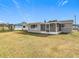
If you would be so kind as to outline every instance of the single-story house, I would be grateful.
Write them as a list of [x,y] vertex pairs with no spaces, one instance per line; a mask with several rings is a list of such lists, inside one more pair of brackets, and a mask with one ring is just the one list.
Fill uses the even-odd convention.
[[22,30],[22,28],[23,26],[19,24],[15,24],[15,26],[14,30]]
[[44,22],[33,23],[29,23],[28,26],[28,32],[40,33],[49,34],[55,34],[64,33],[68,33],[72,32],[73,26],[73,20],[66,20],[64,21],[52,21],[46,22],[42,23]]

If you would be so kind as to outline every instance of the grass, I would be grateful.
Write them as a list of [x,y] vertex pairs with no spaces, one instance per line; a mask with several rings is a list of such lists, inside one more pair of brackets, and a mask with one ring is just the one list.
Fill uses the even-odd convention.
[[67,57],[65,58],[70,57],[74,57],[72,58],[77,57],[79,57],[79,32],[75,32],[68,34],[53,35],[35,34],[37,33],[29,33],[25,31],[24,32],[22,31],[15,31],[11,32],[1,32],[0,35],[0,57],[15,57],[13,58],[18,57],[24,57],[22,58],[29,57],[27,58],[31,57],[35,58],[40,57],[38,58],[45,57],[51,57],[49,58],[54,57],[52,58],[59,57],[63,57],[61,58]]

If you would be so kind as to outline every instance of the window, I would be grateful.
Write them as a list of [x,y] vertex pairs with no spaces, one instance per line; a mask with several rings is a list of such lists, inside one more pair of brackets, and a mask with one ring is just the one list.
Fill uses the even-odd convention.
[[58,28],[59,28],[58,31],[61,31],[64,26],[65,28],[65,24],[57,24]]
[[49,24],[48,25],[47,23],[46,28],[49,29]]
[[61,24],[57,23],[57,27],[61,26],[59,25]]
[[37,27],[37,25],[31,25],[32,30],[33,29]]
[[66,25],[62,24],[60,25],[63,27]]

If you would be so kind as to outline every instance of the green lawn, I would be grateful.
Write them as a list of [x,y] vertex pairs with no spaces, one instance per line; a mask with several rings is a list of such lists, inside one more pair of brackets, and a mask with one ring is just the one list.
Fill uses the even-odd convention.
[[54,35],[47,35],[39,34],[31,33],[20,31],[16,31],[12,32],[1,32],[0,35],[0,57],[79,57],[79,32],[75,32],[70,34],[66,34]]

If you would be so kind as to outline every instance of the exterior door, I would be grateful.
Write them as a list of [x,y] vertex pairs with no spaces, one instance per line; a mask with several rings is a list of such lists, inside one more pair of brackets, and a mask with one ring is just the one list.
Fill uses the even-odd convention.
[[45,31],[45,24],[41,24],[41,31]]
[[53,22],[51,25],[50,23],[50,32],[56,32],[56,26]]
[[46,24],[46,32],[49,32],[49,24]]
[[59,24],[59,31],[61,31],[61,24]]

